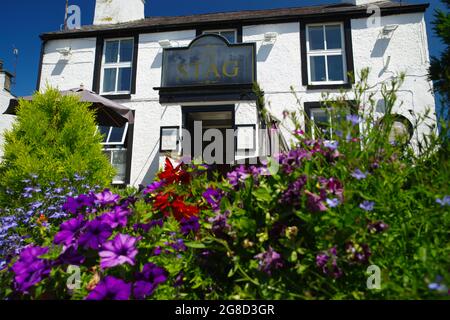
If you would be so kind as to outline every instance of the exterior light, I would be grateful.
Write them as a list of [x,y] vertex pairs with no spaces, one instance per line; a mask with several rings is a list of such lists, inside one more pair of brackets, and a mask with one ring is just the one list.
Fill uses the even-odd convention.
[[277,38],[278,34],[279,33],[273,32],[268,32],[264,34],[264,42],[271,43],[275,42]]
[[71,54],[71,48],[69,47],[63,47],[65,48],[60,48],[56,49],[57,52],[64,56],[69,56],[67,55]]
[[172,45],[171,41],[166,39],[167,40],[161,40],[158,42],[161,48],[168,48],[172,47]]

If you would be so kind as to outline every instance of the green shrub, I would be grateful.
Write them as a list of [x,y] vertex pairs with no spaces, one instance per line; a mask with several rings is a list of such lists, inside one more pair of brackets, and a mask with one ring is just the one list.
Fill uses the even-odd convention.
[[[30,102],[22,100],[18,108],[17,119],[12,129],[5,134],[4,159],[0,166],[0,207],[12,206],[11,201],[19,197],[25,185],[24,180],[28,180],[31,176],[38,175],[42,187],[53,181],[58,182],[62,179],[71,179],[76,175],[84,175],[86,184],[109,185],[113,176],[114,170],[105,156],[102,152],[101,137],[97,130],[94,113],[88,109],[89,104],[81,103],[76,96],[63,96],[55,89],[49,89],[44,94],[36,93]],[[14,193],[16,197],[5,196]]]

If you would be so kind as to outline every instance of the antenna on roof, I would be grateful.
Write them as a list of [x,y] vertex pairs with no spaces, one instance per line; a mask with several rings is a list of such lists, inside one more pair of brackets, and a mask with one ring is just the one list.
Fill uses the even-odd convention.
[[11,80],[11,84],[14,85],[16,84],[17,74],[17,70],[19,55],[19,50],[13,44],[14,65],[13,66],[13,76]]

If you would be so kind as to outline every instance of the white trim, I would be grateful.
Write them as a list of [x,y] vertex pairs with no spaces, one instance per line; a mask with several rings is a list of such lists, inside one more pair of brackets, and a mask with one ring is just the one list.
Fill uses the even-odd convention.
[[124,145],[126,139],[128,128],[128,123],[126,123],[125,126],[122,138],[123,139],[119,142],[108,142],[110,138],[113,128],[114,127],[109,127],[108,136],[107,134],[106,142],[102,142],[102,145],[106,146],[117,145]]
[[[344,23],[340,22],[331,22],[329,23],[308,24],[305,29],[306,35],[306,60],[308,76],[308,85],[325,85],[344,84],[348,83],[347,68],[345,45]],[[328,62],[328,56],[337,56],[342,55],[343,71],[344,81],[329,81]],[[326,81],[312,81],[311,72],[311,66],[310,57],[315,57],[318,56],[325,57],[325,71]],[[326,27],[331,25],[339,25],[341,30],[341,49],[327,49]],[[310,50],[309,31],[309,27],[322,27],[324,40],[324,49],[318,50]]]
[[221,35],[222,32],[230,32],[230,31],[234,32],[235,41],[234,42],[235,44],[238,43],[238,38],[237,40],[238,35],[237,33],[237,29],[216,29],[212,30],[203,30],[202,34],[217,34]]
[[[102,58],[100,87],[99,90],[101,94],[108,94],[112,95],[117,94],[127,94],[131,93],[131,85],[133,69],[133,63],[134,49],[135,45],[134,42],[134,38],[126,37],[122,38],[118,38],[106,39],[104,40]],[[124,91],[117,91],[119,79],[119,72],[120,68],[131,68],[130,86],[130,90]],[[105,69],[116,69],[116,74],[115,91],[103,91],[104,85],[104,77]],[[113,63],[106,63],[106,43],[115,41],[119,41],[118,49],[117,62]],[[127,40],[131,40],[133,44],[132,49],[131,61],[127,62],[120,62],[120,56],[121,42]]]

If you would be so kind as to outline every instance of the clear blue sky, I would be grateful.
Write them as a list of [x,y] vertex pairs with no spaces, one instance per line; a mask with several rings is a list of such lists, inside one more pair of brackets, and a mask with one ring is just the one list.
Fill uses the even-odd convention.
[[[14,46],[20,50],[17,72],[17,83],[13,90],[15,94],[21,96],[31,94],[35,89],[40,49],[39,33],[58,30],[64,19],[65,0],[42,0],[38,1],[22,0],[9,0],[1,2],[0,36],[0,59],[4,59],[6,68],[12,72],[14,63],[12,51]],[[325,3],[338,3],[340,0],[251,0],[147,0],[146,9],[146,16],[157,16],[180,15],[213,12],[234,11],[238,10],[304,6],[309,5],[317,5]],[[431,29],[430,22],[432,21],[434,9],[438,8],[445,9],[440,0],[411,0],[408,2],[417,3],[430,2],[431,6],[427,13],[428,30],[431,54],[438,55],[443,49],[443,45],[434,35]],[[95,0],[70,0],[70,4],[80,5],[82,12],[82,25],[91,24],[93,17]]]

